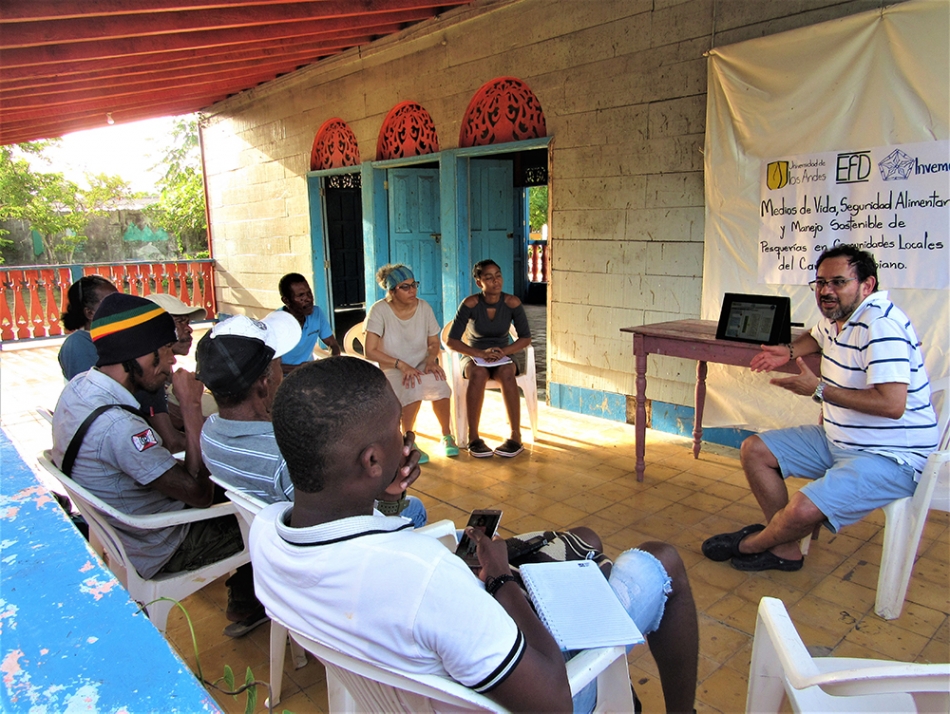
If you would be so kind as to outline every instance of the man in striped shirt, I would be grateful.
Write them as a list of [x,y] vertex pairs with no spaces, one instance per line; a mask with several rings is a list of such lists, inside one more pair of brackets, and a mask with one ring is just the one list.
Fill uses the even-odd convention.
[[[219,413],[209,416],[201,431],[201,452],[204,463],[214,477],[266,503],[294,500],[294,488],[276,441],[270,414],[276,391],[283,379],[282,358],[299,343],[301,330],[297,320],[288,312],[276,311],[259,321],[240,314],[220,322],[201,339],[196,350],[197,376],[211,391],[219,407]],[[411,520],[417,528],[426,524],[427,514],[424,504],[415,496],[394,496],[380,503],[378,508],[387,515],[401,515]]]
[[[833,531],[858,521],[873,510],[913,494],[925,461],[937,445],[938,431],[919,341],[908,317],[879,290],[876,262],[871,254],[848,244],[825,251],[817,261],[817,278],[811,282],[823,319],[810,331],[786,345],[764,346],[751,362],[752,371],[771,371],[794,359],[801,372],[795,376],[771,379],[771,383],[822,404],[822,423],[766,432],[743,441],[740,459],[751,488],[765,516],[767,525],[753,524],[736,532],[714,536],[703,543],[703,553],[712,560],[729,560],[737,570],[799,570],[804,563],[798,542],[821,523]],[[792,475],[813,480],[790,498],[783,478]],[[811,372],[801,358],[816,351],[822,353],[820,377]]]

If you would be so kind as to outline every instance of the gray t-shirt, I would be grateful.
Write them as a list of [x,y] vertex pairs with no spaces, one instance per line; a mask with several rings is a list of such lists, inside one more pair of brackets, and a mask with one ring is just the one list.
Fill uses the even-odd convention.
[[[187,504],[168,497],[151,487],[151,483],[178,463],[162,444],[161,439],[145,420],[120,408],[106,410],[89,427],[73,467],[72,478],[98,497],[121,512],[135,516],[183,510]],[[69,381],[60,397],[53,417],[53,462],[61,467],[66,449],[85,418],[97,407],[108,404],[124,404],[138,408],[138,404],[131,393],[110,377],[94,368]],[[113,522],[132,563],[143,578],[150,578],[167,562],[188,534],[188,524],[153,530],[138,530]]]
[[431,307],[426,301],[419,299],[415,312],[410,318],[403,320],[396,315],[388,301],[379,299],[370,309],[366,323],[366,331],[378,335],[381,339],[380,347],[386,354],[418,369],[423,368],[428,352],[428,337],[440,334],[440,328]]
[[201,447],[203,460],[214,477],[268,503],[293,500],[294,488],[288,473],[286,463],[277,446],[272,423],[264,421],[239,421],[222,418],[219,414],[213,414],[205,421],[201,435]]

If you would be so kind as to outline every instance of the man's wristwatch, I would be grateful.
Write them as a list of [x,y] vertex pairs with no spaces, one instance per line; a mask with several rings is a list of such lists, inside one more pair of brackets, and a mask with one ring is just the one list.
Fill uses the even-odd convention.
[[812,399],[817,403],[823,403],[823,395],[826,385],[824,382],[820,381],[813,394]]
[[376,507],[379,512],[386,516],[396,516],[406,509],[409,503],[405,490],[398,501],[393,501],[377,500]]

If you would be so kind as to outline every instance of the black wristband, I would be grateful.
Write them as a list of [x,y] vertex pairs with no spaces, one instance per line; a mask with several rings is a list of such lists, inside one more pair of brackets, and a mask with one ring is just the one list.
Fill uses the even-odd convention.
[[496,598],[496,595],[499,590],[504,584],[515,580],[514,576],[510,574],[507,574],[497,577],[489,577],[486,581],[485,589],[487,593]]

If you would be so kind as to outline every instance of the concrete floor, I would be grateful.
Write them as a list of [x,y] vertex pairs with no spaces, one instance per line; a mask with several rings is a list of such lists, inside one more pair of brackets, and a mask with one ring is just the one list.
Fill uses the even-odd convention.
[[[430,409],[423,407],[418,424],[421,447],[433,455],[414,491],[428,506],[431,521],[449,517],[461,525],[473,508],[501,508],[504,512],[501,529],[504,536],[545,527],[591,526],[601,535],[611,556],[651,538],[675,543],[688,569],[699,614],[701,643],[696,709],[700,712],[737,712],[744,708],[757,602],[764,595],[782,598],[806,644],[814,653],[916,662],[950,662],[950,513],[931,512],[901,618],[886,622],[873,613],[884,521],[880,510],[834,536],[824,532],[800,572],[746,574],[704,559],[699,548],[705,537],[762,519],[748,490],[734,450],[708,445],[694,461],[688,440],[648,430],[646,481],[634,480],[634,428],[541,406],[539,443],[526,445],[526,452],[515,459],[472,459],[465,453],[452,461],[435,455],[436,424]],[[2,424],[30,464],[37,451],[50,446],[49,427],[31,413],[35,405],[53,406],[62,385],[54,346],[8,352],[0,354]],[[228,663],[241,680],[248,665],[259,679],[268,679],[269,626],[263,626],[242,640],[230,640],[222,634],[226,596],[222,579],[184,601],[196,631],[202,666],[207,676],[219,675]],[[292,671],[289,657],[281,707],[297,713],[327,711],[324,668],[312,662],[300,670]],[[639,646],[628,656],[632,680],[646,712],[663,710],[656,668],[647,646]],[[487,395],[483,434],[490,446],[502,442],[507,424],[499,397]],[[183,615],[173,611],[166,635],[188,664],[195,667],[191,641]],[[216,694],[217,701],[227,711],[244,711],[243,701]]]

